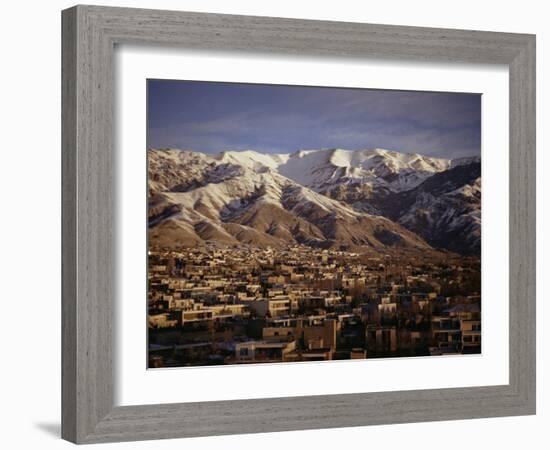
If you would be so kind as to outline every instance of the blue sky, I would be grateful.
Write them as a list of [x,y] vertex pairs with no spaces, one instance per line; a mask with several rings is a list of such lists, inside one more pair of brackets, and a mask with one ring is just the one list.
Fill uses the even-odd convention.
[[263,152],[287,153],[302,149],[331,148],[362,149],[375,147],[447,158],[480,155],[481,141],[481,96],[477,94],[439,93],[387,90],[378,90],[233,83],[159,80],[148,80],[148,146],[154,148],[178,148],[213,153],[228,150],[252,149]]

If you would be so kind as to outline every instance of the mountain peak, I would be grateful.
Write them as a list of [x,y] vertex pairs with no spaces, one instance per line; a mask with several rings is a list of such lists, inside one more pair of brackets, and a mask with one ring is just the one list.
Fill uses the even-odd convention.
[[216,157],[216,159],[222,162],[231,163],[245,166],[249,169],[256,171],[264,171],[268,169],[274,170],[280,165],[284,163],[288,160],[289,156],[288,154],[267,153],[262,153],[252,150],[240,150],[238,151],[226,151],[219,153]]
[[336,147],[316,149],[301,149],[291,153],[278,153],[260,152],[252,149],[226,150],[214,155],[207,155],[183,150],[167,149],[161,151],[172,157],[185,160],[195,154],[224,163],[242,166],[258,173],[274,171],[300,184],[315,190],[324,192],[342,184],[361,183],[377,188],[381,188],[394,192],[400,192],[412,189],[434,174],[457,166],[479,162],[479,157],[460,158],[452,160],[427,156],[417,153],[407,153],[381,148],[351,150]]
[[[205,242],[216,242],[221,245],[245,243],[253,245],[287,245],[291,243],[330,247],[363,247],[380,248],[397,245],[412,249],[430,249],[421,236],[438,246],[455,250],[452,232],[471,243],[470,250],[475,253],[478,246],[479,217],[478,210],[480,181],[475,178],[479,166],[470,166],[477,158],[442,159],[378,148],[348,151],[339,147],[313,150],[300,150],[291,154],[263,153],[253,150],[226,150],[216,155],[176,149],[148,149],[148,156],[151,239],[170,245],[168,237],[177,238],[173,245],[198,245]],[[455,213],[451,224],[434,222],[431,218],[448,217]],[[399,216],[390,214],[396,204],[402,205]],[[424,216],[417,218],[417,211],[423,211]]]
[[451,162],[451,166],[454,167],[471,164],[478,163],[482,162],[480,156],[472,156],[470,157],[464,157],[453,159]]

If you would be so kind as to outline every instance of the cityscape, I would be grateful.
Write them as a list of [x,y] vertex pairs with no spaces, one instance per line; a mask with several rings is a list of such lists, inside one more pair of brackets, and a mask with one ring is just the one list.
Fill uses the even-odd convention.
[[191,249],[184,251],[152,251],[149,255],[149,368],[162,367],[243,363],[316,361],[386,357],[443,355],[463,353],[481,353],[479,258],[418,259],[398,258],[393,255],[372,255],[295,246],[280,251],[253,249]]

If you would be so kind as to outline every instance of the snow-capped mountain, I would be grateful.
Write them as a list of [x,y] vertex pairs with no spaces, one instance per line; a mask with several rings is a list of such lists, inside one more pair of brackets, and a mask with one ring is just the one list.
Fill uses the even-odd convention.
[[318,150],[300,150],[291,154],[263,154],[252,150],[242,151],[227,151],[219,154],[217,158],[221,161],[234,163],[254,169],[264,166],[276,171],[302,185],[318,191],[322,191],[341,184],[352,184],[358,182],[369,185],[374,188],[383,188],[393,192],[399,192],[413,188],[435,173],[448,169],[452,165],[451,160],[398,152],[382,149],[353,150],[335,149],[322,149]]
[[244,151],[227,151],[219,154],[214,158],[223,163],[229,163],[243,166],[255,171],[261,171],[267,168],[277,170],[278,167],[287,162],[290,156],[289,154],[265,154],[250,150],[246,150]]
[[448,170],[434,175],[412,190],[393,194],[379,201],[377,208],[384,211],[385,215],[426,239],[430,244],[436,247],[442,247],[463,254],[480,254],[481,242],[481,164],[474,159],[468,163],[454,165]]
[[355,210],[379,215],[384,213],[372,207],[371,199],[384,197],[392,193],[406,191],[415,187],[434,174],[449,169],[453,163],[458,164],[466,163],[466,159],[453,161],[446,159],[428,157],[417,154],[401,153],[383,149],[350,150],[338,149],[321,149],[319,150],[301,150],[291,154],[263,154],[251,150],[243,151],[224,152],[218,156],[219,161],[232,162],[256,170],[260,168],[273,170],[298,183],[324,195],[352,206]]
[[192,152],[173,150],[150,150],[148,154],[149,160],[149,210],[150,240],[160,246],[193,246],[205,241],[227,245],[246,244],[280,246],[297,243],[320,247],[352,248],[361,247],[377,248],[394,247],[424,250],[431,248],[422,238],[384,217],[367,214],[317,192],[292,180],[277,171],[277,164],[282,165],[282,159],[269,159],[277,162],[271,166],[262,163],[261,157],[250,158],[250,154],[245,153],[234,155],[225,153],[214,157]]
[[463,165],[467,165],[477,163],[481,163],[481,159],[478,155],[473,157],[464,157],[451,160],[450,165],[450,169],[452,166],[452,168]]
[[374,188],[383,188],[394,192],[398,192],[411,189],[433,174],[447,169],[450,164],[449,160],[425,157],[417,154],[400,153],[384,149],[360,150],[328,149],[324,150],[302,151],[295,152],[278,168],[279,172],[299,183],[319,191],[326,190],[342,184],[353,184],[357,182],[369,185]]
[[[424,238],[434,246],[461,251],[452,241],[453,233],[460,228],[462,237],[479,235],[479,217],[474,208],[465,213],[462,202],[475,203],[480,183],[455,175],[456,183],[441,181],[444,192],[430,191],[430,180],[447,180],[444,174],[470,172],[480,159],[464,158],[454,161],[379,149],[354,151],[338,149],[318,150],[303,150],[290,154],[264,154],[254,151],[227,151],[214,155],[178,150],[149,150],[149,209],[150,239],[163,246],[197,245],[205,241],[234,245],[240,243],[277,246],[298,243],[322,247],[368,247],[372,248],[399,247],[418,249],[430,249]],[[468,253],[475,253],[480,241],[471,238]],[[428,213],[431,221],[429,226],[418,217]]]

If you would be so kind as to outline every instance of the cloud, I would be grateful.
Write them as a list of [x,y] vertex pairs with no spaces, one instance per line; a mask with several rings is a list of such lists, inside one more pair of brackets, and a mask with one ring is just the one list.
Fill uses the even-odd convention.
[[479,95],[350,89],[215,83],[192,83],[183,82],[159,87],[149,94],[149,145],[155,147],[179,147],[215,153],[225,149],[242,149],[251,148],[266,152],[291,152],[301,148],[340,147],[352,149],[378,147],[444,157],[456,157],[480,154],[481,127],[481,104]]

